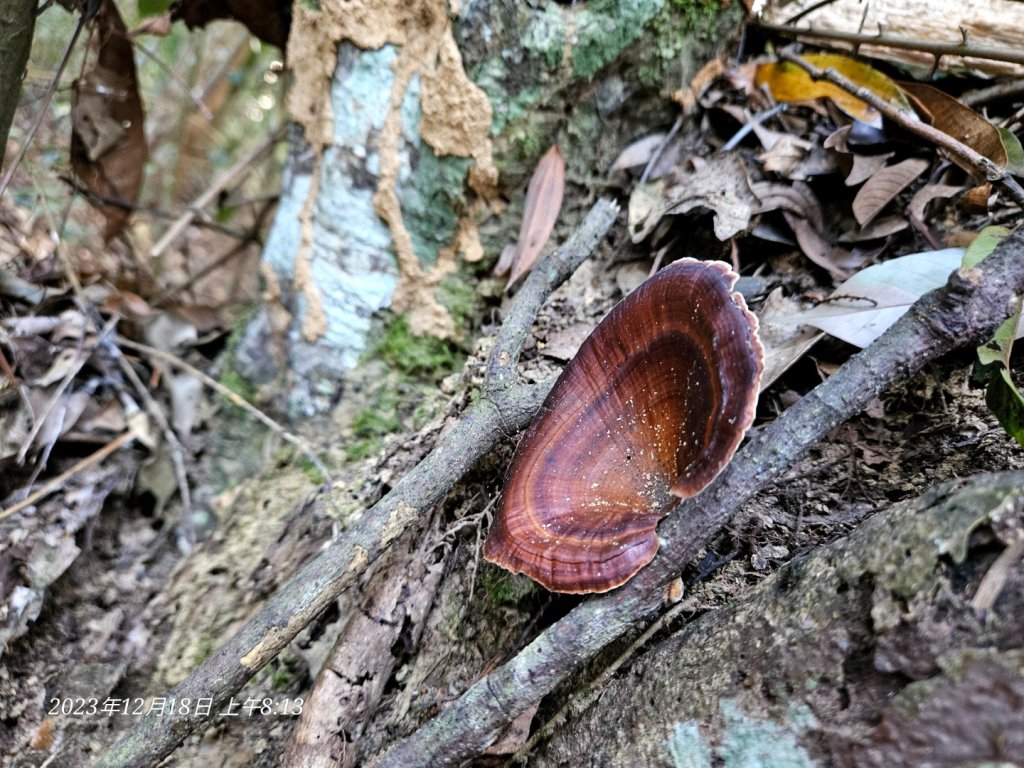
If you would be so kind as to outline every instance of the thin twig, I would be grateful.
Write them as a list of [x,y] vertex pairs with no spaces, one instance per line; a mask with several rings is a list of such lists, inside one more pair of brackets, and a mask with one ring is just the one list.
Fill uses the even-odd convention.
[[5,510],[0,510],[0,520],[5,519],[36,503],[46,496],[62,487],[75,475],[92,465],[99,462],[133,440],[136,436],[134,432],[130,430],[122,434],[93,453],[77,462],[58,476],[51,478],[26,498]]
[[147,57],[175,83],[190,102],[202,115],[207,122],[213,124],[214,116],[202,99],[198,98],[186,81],[156,55],[136,40],[132,40],[134,48]]
[[678,133],[683,124],[684,115],[680,114],[676,119],[671,128],[652,155],[644,169],[638,183],[643,184],[647,182],[656,165],[660,160],[668,146]]
[[799,28],[778,24],[755,22],[754,26],[758,29],[792,39],[807,40],[826,40],[847,42],[858,45],[871,45],[896,49],[918,51],[930,54],[939,59],[943,56],[951,55],[1019,64],[1024,64],[1024,50],[1015,48],[973,45],[962,40],[956,43],[945,43],[932,40],[906,38],[894,35],[854,33],[808,28]]
[[[64,174],[58,174],[57,178],[69,186],[73,192],[80,194],[88,201],[95,206],[106,206],[115,207],[129,212],[146,214],[156,219],[176,221],[181,215],[151,206],[129,201],[121,197],[109,195],[104,195],[89,189],[72,177]],[[192,225],[200,228],[207,229],[240,240],[247,238],[247,232],[226,226],[216,221],[202,217],[198,217],[192,221]]]
[[114,343],[110,342],[106,345],[112,353],[143,403],[146,411],[160,429],[169,448],[182,507],[182,528],[190,545],[194,545],[195,541],[193,508],[184,459],[185,449],[160,406],[153,397],[130,363]]
[[259,242],[258,238],[266,217],[278,200],[278,196],[274,195],[265,201],[256,215],[255,221],[231,248],[179,282],[166,287],[156,296],[151,300],[151,304],[158,307],[177,297],[179,293],[190,288],[198,281],[244,252],[250,244]]
[[199,195],[168,229],[152,249],[149,254],[151,258],[159,257],[192,223],[207,205],[213,201],[222,190],[232,183],[275,146],[282,138],[284,134],[283,129],[277,131],[241,158]]
[[301,438],[288,430],[263,412],[240,395],[175,355],[159,349],[121,337],[116,340],[118,345],[158,359],[189,374],[236,406],[244,410],[269,429],[294,446],[305,455],[321,474],[329,487],[333,484],[331,473],[316,454],[312,447]]
[[959,99],[961,103],[973,109],[996,100],[1016,97],[1024,93],[1024,78],[1013,79],[1013,80],[997,82],[989,86],[968,91],[961,94]]
[[547,739],[572,715],[584,712],[599,698],[608,682],[622,666],[639,653],[655,634],[671,623],[682,612],[689,609],[685,602],[677,602],[649,624],[640,636],[635,640],[592,680],[588,682],[585,689],[563,704],[555,714],[548,718],[544,724],[534,732],[524,746],[520,748],[512,758],[513,763],[526,764],[530,753],[538,743]]
[[[94,16],[100,7],[100,3],[92,0],[83,6],[81,15],[56,71],[45,92],[37,115],[0,183],[0,198],[7,189],[29,146],[48,110],[50,102],[66,67],[75,45],[86,22]],[[7,73],[3,76],[9,77],[12,73]]]
[[1000,185],[1020,208],[1024,208],[1024,191],[1011,174],[968,146],[956,140],[948,134],[921,121],[915,114],[895,107],[869,89],[855,84],[831,68],[822,70],[795,53],[784,50],[779,52],[779,58],[793,63],[802,68],[815,80],[825,80],[848,92],[876,109],[885,117],[905,130],[927,140],[973,168],[984,178]]

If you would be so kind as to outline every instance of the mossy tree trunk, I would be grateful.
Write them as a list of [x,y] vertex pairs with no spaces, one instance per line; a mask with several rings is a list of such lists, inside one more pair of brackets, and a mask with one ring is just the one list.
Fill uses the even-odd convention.
[[[631,140],[672,123],[678,108],[668,98],[736,35],[742,4],[712,0],[594,0],[572,3],[515,3],[504,0],[477,0],[456,5],[442,1],[322,3],[314,9],[298,4],[287,57],[296,74],[290,107],[296,119],[282,202],[263,256],[276,299],[249,328],[237,362],[241,373],[261,384],[287,373],[288,409],[297,416],[325,409],[365,350],[381,311],[391,309],[415,333],[461,341],[471,320],[452,303],[451,285],[463,285],[486,266],[516,232],[523,187],[539,156],[557,141],[565,155],[570,180],[584,181],[604,175],[618,151]],[[568,196],[562,223],[577,224],[585,204]],[[506,198],[513,206],[502,216],[494,215]]]

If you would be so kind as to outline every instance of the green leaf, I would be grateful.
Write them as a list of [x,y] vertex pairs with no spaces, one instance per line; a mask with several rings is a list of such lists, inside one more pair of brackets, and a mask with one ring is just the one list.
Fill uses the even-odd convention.
[[1005,368],[993,366],[990,370],[990,378],[986,393],[986,404],[1004,429],[1019,445],[1024,446],[1024,398],[1011,379],[1009,371]]
[[1024,174],[1024,149],[1016,135],[1004,128],[997,126],[998,133],[1006,154],[1006,168],[1015,175],[1020,175]]
[[159,15],[167,11],[171,4],[172,0],[138,0],[138,10],[140,18],[145,18]]
[[988,371],[989,379],[986,395],[986,403],[1005,431],[1024,447],[1024,397],[1013,381],[1010,371],[1010,358],[1022,308],[1022,301],[1018,297],[1015,312],[999,326],[990,342],[978,348],[979,363]]
[[984,228],[971,243],[964,254],[962,262],[962,266],[967,268],[975,266],[991,253],[1002,240],[1010,234],[1010,230],[1005,227],[992,225]]

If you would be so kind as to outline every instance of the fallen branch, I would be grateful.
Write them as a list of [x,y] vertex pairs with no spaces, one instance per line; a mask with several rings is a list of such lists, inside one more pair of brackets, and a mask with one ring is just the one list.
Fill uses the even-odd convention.
[[758,29],[792,39],[807,41],[835,41],[851,43],[857,48],[862,45],[866,45],[921,52],[934,56],[936,67],[943,56],[958,56],[964,58],[984,59],[1015,64],[1024,64],[1024,52],[1019,48],[1014,48],[978,45],[970,43],[964,38],[960,43],[940,42],[933,40],[906,38],[895,35],[855,33],[809,28],[800,28],[788,25],[757,22],[753,26]]
[[1018,232],[1005,241],[976,268],[956,270],[944,287],[926,294],[874,344],[848,361],[840,370],[757,434],[709,488],[695,498],[682,502],[657,531],[664,543],[655,560],[622,588],[584,602],[541,634],[512,660],[480,680],[437,717],[369,763],[374,768],[452,767],[482,752],[510,722],[565,680],[610,641],[651,618],[660,608],[665,588],[757,491],[778,480],[796,459],[838,425],[860,412],[875,396],[919,371],[926,363],[958,347],[983,342],[1010,313],[1014,295],[1024,294],[1024,232]]
[[185,231],[202,212],[223,190],[247,172],[284,137],[283,130],[278,130],[246,154],[222,174],[194,200],[180,216],[174,221],[149,253],[149,258],[157,258]]
[[334,542],[279,590],[251,621],[166,696],[178,700],[211,699],[210,715],[202,716],[192,707],[160,717],[143,718],[98,760],[96,768],[126,768],[147,766],[170,754],[184,738],[208,720],[234,694],[362,574],[381,553],[426,510],[440,502],[460,478],[505,435],[516,432],[530,421],[552,384],[521,384],[516,369],[520,350],[543,300],[591,254],[613,225],[619,208],[604,198],[597,203],[571,238],[550,256],[536,266],[515,298],[499,333],[483,395],[467,409],[460,422],[441,439],[429,455],[395,485],[392,491],[366,512],[352,530]]
[[968,146],[958,141],[948,134],[923,122],[915,114],[897,108],[868,89],[855,84],[831,68],[821,70],[797,54],[784,50],[779,52],[779,58],[793,63],[802,68],[815,80],[826,80],[870,105],[895,124],[935,145],[974,168],[980,176],[1000,185],[1020,208],[1024,208],[1024,191],[1011,174]]

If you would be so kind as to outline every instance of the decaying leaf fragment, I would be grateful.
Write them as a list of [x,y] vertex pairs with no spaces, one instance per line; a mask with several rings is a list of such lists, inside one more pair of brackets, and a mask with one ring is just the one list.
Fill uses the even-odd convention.
[[[113,0],[104,0],[92,21],[90,53],[95,52],[95,64],[73,84],[72,111],[71,165],[77,177],[88,190],[105,199],[122,201],[129,206],[137,201],[143,178],[143,169],[147,154],[143,123],[144,119],[131,44],[123,21]],[[116,205],[103,205],[101,209],[106,219],[104,237],[109,240],[122,230],[129,216],[128,208]]]
[[948,248],[941,250],[907,255],[865,268],[840,285],[828,300],[811,309],[793,316],[791,321],[814,326],[846,342],[862,348],[867,346],[893,324],[923,294],[945,284],[950,273],[961,265],[964,248]]
[[542,157],[529,183],[525,200],[523,217],[517,243],[506,247],[494,272],[500,276],[510,269],[511,273],[506,288],[510,287],[531,269],[549,239],[559,215],[564,194],[565,162],[557,143]]
[[740,158],[734,153],[719,153],[703,161],[691,171],[676,170],[663,181],[637,186],[630,197],[628,213],[628,228],[633,242],[640,242],[650,234],[665,215],[685,213],[696,208],[707,208],[714,212],[714,232],[719,240],[725,241],[746,228],[758,205],[758,201],[751,191],[745,168]]

